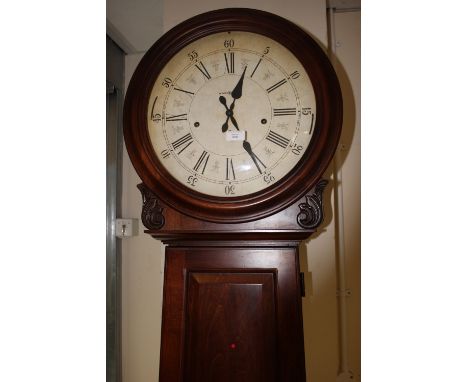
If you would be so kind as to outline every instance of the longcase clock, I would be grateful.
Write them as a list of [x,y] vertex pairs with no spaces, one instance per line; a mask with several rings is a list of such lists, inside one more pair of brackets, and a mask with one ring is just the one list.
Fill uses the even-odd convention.
[[335,73],[326,55],[311,36],[294,24],[278,16],[258,10],[236,8],[213,11],[189,19],[169,31],[154,44],[140,62],[129,84],[124,109],[124,131],[126,146],[133,165],[143,182],[139,185],[143,198],[142,219],[148,234],[166,243],[162,332],[159,380],[163,382],[186,381],[305,381],[298,244],[313,233],[322,221],[322,192],[327,182],[320,178],[333,156],[340,136],[342,117],[341,93]]

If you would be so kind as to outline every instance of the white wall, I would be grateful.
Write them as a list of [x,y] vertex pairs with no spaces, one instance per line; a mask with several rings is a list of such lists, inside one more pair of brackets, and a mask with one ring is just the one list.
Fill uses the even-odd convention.
[[345,13],[336,13],[334,17],[336,48],[336,70],[341,83],[343,97],[344,115],[343,132],[341,140],[342,144],[337,156],[342,173],[341,182],[343,197],[343,206],[342,210],[344,230],[343,236],[344,248],[346,288],[350,290],[351,295],[346,298],[347,302],[346,306],[347,312],[345,319],[347,330],[347,353],[349,369],[354,372],[354,381],[360,381],[360,312],[361,308],[360,297],[360,257],[361,249],[360,245],[361,225],[360,215],[361,205],[360,185],[361,181],[360,170],[361,166],[360,85],[361,80],[360,71],[360,12],[347,12]]
[[[158,380],[164,252],[163,244],[142,233],[144,227],[140,226],[140,235],[123,241],[122,280],[123,331],[122,335],[123,361],[123,382],[153,382]],[[323,198],[327,204],[325,224],[320,233],[315,235],[300,247],[301,268],[306,274],[306,296],[303,300],[303,309],[307,380],[317,382],[336,381],[340,363],[340,355],[336,290],[336,250],[338,237],[335,228],[335,215],[340,213],[333,207],[336,203],[331,181]],[[359,95],[351,90],[351,82],[341,60],[346,60],[345,65],[350,65],[355,87],[359,85],[359,53],[348,46],[352,42],[345,39],[355,26],[346,18],[344,26],[337,35],[342,40],[342,47],[348,47],[348,51],[337,49],[339,74],[345,97],[345,116],[344,149],[336,165],[342,169],[344,209],[345,246],[349,267],[347,275],[352,284],[353,292],[349,300],[350,312],[347,322],[352,342],[347,353],[352,355],[349,359],[349,368],[355,372],[354,381],[359,380],[360,368],[359,328],[360,208],[359,200],[360,146],[359,129],[355,127],[357,119],[356,106]],[[187,18],[206,11],[228,7],[245,7],[261,9],[278,14],[293,21],[308,31],[326,47],[327,35],[326,0],[276,0],[266,1],[252,0],[246,1],[208,0],[201,2],[185,0],[165,0],[162,7],[163,17],[162,23],[164,32]],[[135,185],[140,182],[125,152],[123,166],[123,216],[128,217],[139,217],[141,212],[141,196]],[[127,84],[142,55],[127,55],[125,75]],[[325,178],[333,179],[333,163],[325,174]]]
[[[144,227],[140,222],[139,228],[140,232],[138,236],[122,240],[122,378],[124,382],[153,382],[158,380],[160,336],[164,259],[164,248],[160,242],[143,233]],[[130,161],[127,153],[124,148],[123,161],[122,216],[140,218],[142,206],[142,200],[141,195],[136,185],[141,182]],[[125,67],[125,82],[127,87],[132,74],[143,54],[126,56]]]

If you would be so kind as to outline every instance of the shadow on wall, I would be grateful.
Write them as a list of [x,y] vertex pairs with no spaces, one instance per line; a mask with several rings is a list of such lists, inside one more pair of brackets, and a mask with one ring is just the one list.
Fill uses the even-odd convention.
[[[356,128],[356,104],[350,80],[343,66],[336,56],[334,58],[334,65],[340,84],[343,100],[343,125],[340,141],[334,158],[323,175],[323,179],[330,180],[323,193],[324,221],[315,233],[305,242],[300,245],[299,254],[301,269],[304,273],[306,296],[303,300],[303,319],[307,380],[327,381],[336,379],[340,364],[340,349],[339,308],[336,294],[338,287],[337,283],[339,255],[339,220],[340,214],[337,214],[338,204],[338,187],[337,172],[342,168],[350,150],[342,150],[351,146]],[[317,40],[316,41],[326,52],[326,47]],[[356,224],[360,225],[358,215]]]

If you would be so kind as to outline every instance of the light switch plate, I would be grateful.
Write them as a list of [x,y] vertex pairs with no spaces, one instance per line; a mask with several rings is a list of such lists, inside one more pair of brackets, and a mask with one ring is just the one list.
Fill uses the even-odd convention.
[[138,219],[118,218],[120,219],[116,219],[115,229],[115,233],[117,237],[122,238],[130,237],[139,235],[138,234]]

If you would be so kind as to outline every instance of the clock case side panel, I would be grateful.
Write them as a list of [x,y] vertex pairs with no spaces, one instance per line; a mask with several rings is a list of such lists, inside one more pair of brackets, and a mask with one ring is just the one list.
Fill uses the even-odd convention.
[[[342,103],[340,87],[334,70],[326,55],[318,44],[304,31],[294,24],[280,17],[263,11],[237,8],[214,11],[196,16],[176,26],[160,38],[150,49],[140,62],[129,84],[124,107],[124,135],[127,149],[132,163],[143,182],[166,203],[183,214],[204,220],[219,223],[240,223],[261,219],[276,213],[289,206],[300,198],[317,183],[334,155],[341,131],[342,117]],[[244,31],[264,35],[277,41],[288,48],[300,60],[311,80],[316,94],[317,116],[312,140],[302,159],[288,175],[276,184],[262,191],[245,197],[229,198],[209,197],[181,185],[163,167],[156,156],[149,137],[147,119],[149,97],[156,78],[173,55],[195,40],[208,35],[227,31]]]

